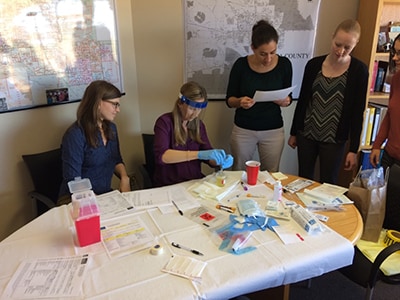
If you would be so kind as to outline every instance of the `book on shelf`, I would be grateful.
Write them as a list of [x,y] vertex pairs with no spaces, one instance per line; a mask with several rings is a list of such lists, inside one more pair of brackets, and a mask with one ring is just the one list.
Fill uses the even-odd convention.
[[376,80],[376,78],[378,70],[378,61],[376,60],[374,61],[373,70],[371,75],[371,79],[370,92],[374,92]]
[[364,112],[364,118],[362,130],[361,137],[361,143],[360,141],[361,146],[366,146],[366,138],[368,123],[370,111],[370,109],[371,108],[367,107]]
[[382,85],[384,78],[384,69],[378,67],[377,75],[376,76],[374,90],[375,92],[379,92],[380,90],[380,86]]
[[388,107],[383,105],[372,103],[370,103],[369,106],[374,107],[375,107],[375,115],[372,133],[371,140],[371,146],[375,140],[377,134],[378,134],[380,126],[386,114]]
[[400,22],[389,22],[388,26],[387,27],[387,33],[386,31],[387,36],[386,39],[388,43],[393,44],[393,42],[397,36],[399,33],[400,35]]
[[367,146],[370,145],[371,145],[371,138],[373,125],[374,121],[375,113],[375,107],[370,107],[369,115],[368,120],[367,130],[366,135],[366,140],[365,142]]
[[380,109],[379,108],[375,108],[375,113],[373,125],[371,135],[371,139],[370,144],[372,145],[374,143],[377,132],[379,128],[380,113],[381,113]]
[[[383,90],[383,86],[386,81],[386,77],[389,64],[389,62],[380,60],[380,61],[377,62],[377,73],[375,77],[375,81],[374,90],[376,92],[380,92]],[[375,65],[374,63],[374,67],[375,69]]]
[[387,107],[383,105],[373,103],[369,103],[369,105],[366,109],[364,113],[364,119],[361,136],[360,142],[360,146],[364,147],[367,146],[371,146],[374,142],[377,135],[379,131],[380,126],[385,116],[387,111]]
[[395,32],[400,33],[400,22],[390,22],[389,27],[388,25],[389,32]]

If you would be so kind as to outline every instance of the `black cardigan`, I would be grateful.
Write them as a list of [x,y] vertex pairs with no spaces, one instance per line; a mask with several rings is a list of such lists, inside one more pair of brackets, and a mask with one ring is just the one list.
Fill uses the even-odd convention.
[[[345,142],[350,138],[349,152],[357,153],[359,146],[363,120],[363,114],[365,107],[368,82],[368,70],[366,65],[358,59],[351,57],[351,61],[349,66],[342,113],[336,134],[336,141],[339,143]],[[290,132],[294,137],[299,131],[304,129],[304,121],[307,107],[312,98],[312,85],[318,73],[322,68],[322,64],[327,55],[323,55],[312,59],[308,62],[305,68],[301,89],[294,115]]]

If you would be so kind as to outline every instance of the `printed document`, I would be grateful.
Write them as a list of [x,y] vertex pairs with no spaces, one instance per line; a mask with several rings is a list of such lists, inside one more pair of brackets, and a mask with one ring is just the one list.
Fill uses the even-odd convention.
[[102,224],[101,231],[102,237],[102,241],[108,253],[111,258],[125,255],[150,247],[154,242],[154,236],[140,217],[136,216],[137,217],[126,217],[119,219],[110,220]]
[[125,197],[118,190],[114,190],[114,191],[96,196],[97,201],[100,211],[101,215],[101,219],[104,220],[123,215],[128,213],[132,211],[133,207]]
[[256,91],[256,92],[253,97],[253,100],[257,102],[266,102],[284,99],[285,98],[297,87],[293,86],[288,88],[278,90],[266,91]]
[[25,299],[72,297],[77,297],[80,295],[82,283],[86,272],[89,256],[86,254],[78,256],[49,258],[29,259],[22,262],[7,286],[6,291],[4,295],[8,298]]

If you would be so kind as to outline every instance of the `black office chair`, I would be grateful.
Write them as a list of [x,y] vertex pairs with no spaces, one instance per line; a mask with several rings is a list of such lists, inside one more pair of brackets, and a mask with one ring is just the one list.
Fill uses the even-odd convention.
[[145,158],[145,162],[141,167],[141,171],[143,178],[143,182],[144,188],[149,188],[153,187],[153,178],[155,167],[154,148],[154,134],[142,134],[142,138],[144,149]]
[[[341,269],[341,273],[357,284],[367,288],[365,299],[371,300],[376,283],[381,280],[389,284],[400,284],[400,274],[389,276],[385,275],[380,269],[381,264],[391,255],[400,250],[400,243],[396,243],[387,247],[380,252],[373,263],[366,257],[362,253],[356,246],[352,265],[346,267]],[[395,164],[390,168],[387,186],[386,205],[386,210],[384,224],[384,228],[396,230],[400,230],[400,166]]]
[[62,171],[61,148],[56,149],[40,153],[32,154],[22,155],[23,160],[27,166],[33,182],[34,187],[34,191],[29,192],[29,195],[32,201],[33,211],[35,216],[39,216],[48,210],[56,206],[59,190],[62,180]]

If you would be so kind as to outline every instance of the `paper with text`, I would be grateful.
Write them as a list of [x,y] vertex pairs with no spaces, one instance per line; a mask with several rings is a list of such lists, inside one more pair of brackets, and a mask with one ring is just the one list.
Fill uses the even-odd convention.
[[20,265],[9,283],[4,294],[7,298],[28,299],[70,297],[78,297],[81,292],[81,288],[88,264],[89,257],[86,253],[85,255],[68,257],[44,258],[24,260]]
[[101,229],[102,241],[110,257],[117,257],[129,254],[151,246],[154,241],[154,236],[139,216],[117,219],[103,223]]
[[297,87],[293,86],[288,88],[278,90],[266,91],[256,91],[255,96],[254,94],[253,100],[257,102],[266,102],[284,99]]
[[128,213],[133,210],[133,206],[129,202],[118,190],[114,190],[114,191],[96,196],[97,201],[100,211],[101,215],[101,219],[104,220],[123,215]]

